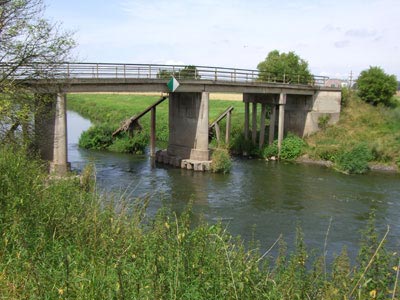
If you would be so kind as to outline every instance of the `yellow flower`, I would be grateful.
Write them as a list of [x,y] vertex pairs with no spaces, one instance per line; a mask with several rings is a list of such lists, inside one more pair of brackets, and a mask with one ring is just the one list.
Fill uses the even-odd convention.
[[376,290],[371,290],[370,293],[369,293],[373,300],[374,299],[376,298]]
[[394,271],[398,271],[398,266],[394,266],[393,269]]
[[64,290],[60,288],[59,290],[58,288],[58,291],[59,295],[63,295],[64,291]]

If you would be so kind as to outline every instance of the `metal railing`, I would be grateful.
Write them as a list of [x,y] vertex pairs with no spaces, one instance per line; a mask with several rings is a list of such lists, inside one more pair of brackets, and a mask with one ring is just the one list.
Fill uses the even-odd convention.
[[[306,77],[298,74],[277,74],[247,69],[201,66],[173,65],[149,64],[80,63],[67,63],[53,64],[55,65],[37,63],[18,67],[13,78],[20,79],[39,79],[43,78],[58,79],[163,79],[169,79],[173,74],[177,80],[204,80],[216,82],[247,83],[272,83],[323,86],[329,78],[324,76],[316,76],[314,75]],[[7,69],[12,66],[8,64],[0,64],[0,73],[5,74]]]

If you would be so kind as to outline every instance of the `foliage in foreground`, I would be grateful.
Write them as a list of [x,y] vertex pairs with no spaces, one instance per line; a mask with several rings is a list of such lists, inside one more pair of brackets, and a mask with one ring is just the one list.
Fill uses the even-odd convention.
[[[0,272],[0,295],[6,299],[225,299],[386,299],[392,296],[396,277],[394,257],[386,252],[371,222],[365,234],[357,264],[352,268],[345,250],[327,267],[324,258],[311,256],[304,243],[301,231],[298,232],[295,251],[288,254],[282,239],[278,257],[274,260],[260,255],[257,249],[247,250],[241,241],[229,235],[219,224],[209,225],[203,223],[195,226],[190,223],[190,209],[178,216],[164,208],[153,218],[147,218],[145,212],[145,201],[137,201],[131,206],[99,197],[89,188],[83,189],[78,179],[70,178],[59,180],[49,179],[41,169],[40,163],[29,159],[15,149],[1,148],[0,153]],[[86,188],[90,181],[85,175]]]

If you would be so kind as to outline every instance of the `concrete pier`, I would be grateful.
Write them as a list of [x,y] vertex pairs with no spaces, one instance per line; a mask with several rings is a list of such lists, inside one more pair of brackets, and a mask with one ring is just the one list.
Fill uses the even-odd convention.
[[171,93],[169,97],[169,142],[167,151],[168,155],[178,157],[182,159],[187,159],[201,161],[209,161],[210,157],[208,146],[209,107],[209,93],[205,92],[197,93]]
[[35,117],[35,143],[40,155],[43,160],[49,161],[49,168],[50,172],[59,175],[65,175],[69,168],[67,160],[67,131],[66,108],[66,95],[61,93],[57,94],[44,94],[36,96],[37,109]]

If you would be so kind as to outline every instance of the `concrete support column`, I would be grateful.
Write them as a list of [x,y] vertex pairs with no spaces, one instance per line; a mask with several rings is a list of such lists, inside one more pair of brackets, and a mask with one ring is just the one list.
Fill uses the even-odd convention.
[[273,142],[275,138],[275,131],[276,113],[276,105],[272,105],[271,108],[270,122],[269,129],[269,140],[268,142],[270,146]]
[[58,175],[62,175],[66,174],[68,170],[67,153],[67,130],[66,107],[66,95],[62,93],[58,93],[56,97],[55,121],[54,124],[54,137],[53,142],[54,146],[53,151],[53,158],[50,170]]
[[258,103],[254,102],[252,104],[252,141],[254,145],[256,143],[257,131],[257,104]]
[[170,93],[169,98],[169,132],[168,155],[180,157],[182,159],[189,159],[203,161],[208,161],[209,159],[208,139],[209,111],[209,93],[205,92],[197,93],[180,93]]
[[262,107],[261,111],[260,128],[259,146],[259,150],[260,149],[262,148],[264,144],[265,134],[265,127],[266,109],[266,104],[263,103],[261,107]]
[[244,134],[245,140],[248,140],[249,136],[249,121],[250,117],[249,108],[249,102],[245,102],[245,111],[244,130]]
[[279,111],[278,130],[278,157],[280,157],[280,153],[284,134],[284,118],[285,110],[286,98],[286,94],[282,93],[280,94],[279,103]]

